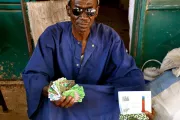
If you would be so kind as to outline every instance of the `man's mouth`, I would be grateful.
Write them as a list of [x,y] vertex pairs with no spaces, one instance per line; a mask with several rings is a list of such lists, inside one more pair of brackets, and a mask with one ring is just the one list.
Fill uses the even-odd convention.
[[88,26],[88,24],[82,24],[78,26],[81,28],[87,28]]

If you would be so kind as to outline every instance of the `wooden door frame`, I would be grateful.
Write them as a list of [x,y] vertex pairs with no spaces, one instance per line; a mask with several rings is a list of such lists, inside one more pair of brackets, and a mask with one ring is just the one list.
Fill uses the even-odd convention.
[[138,67],[139,65],[140,67],[142,59],[141,57],[143,53],[143,41],[142,43],[143,35],[143,31],[145,19],[145,15],[147,3],[147,1],[150,1],[148,0],[135,0],[134,11],[133,27],[132,28],[132,36],[130,49],[130,53],[135,59]]

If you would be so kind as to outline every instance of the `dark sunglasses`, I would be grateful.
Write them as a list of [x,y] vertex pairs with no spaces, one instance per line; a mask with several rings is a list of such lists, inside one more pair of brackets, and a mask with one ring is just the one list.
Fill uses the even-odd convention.
[[90,17],[96,15],[96,9],[94,8],[86,8],[82,9],[84,8],[77,8],[79,7],[72,9],[72,11],[73,15],[78,16],[80,16],[83,12],[87,13],[85,14]]

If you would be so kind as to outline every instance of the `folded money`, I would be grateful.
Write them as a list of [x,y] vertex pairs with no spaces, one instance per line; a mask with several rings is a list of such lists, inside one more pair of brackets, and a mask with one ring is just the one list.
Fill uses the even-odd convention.
[[82,98],[83,99],[85,95],[83,87],[78,85],[77,83],[75,86],[74,86],[69,90],[63,92],[63,96],[67,96],[66,97],[70,96],[74,98],[75,100],[75,102],[82,102]]
[[58,100],[63,96],[67,97],[70,96],[74,98],[75,100],[75,102],[82,102],[82,98],[83,99],[85,95],[83,87],[78,85],[77,83],[76,85],[74,80],[68,80],[65,78],[61,78],[57,80],[50,83],[50,86],[48,90],[48,99],[49,97],[50,101],[54,101]]

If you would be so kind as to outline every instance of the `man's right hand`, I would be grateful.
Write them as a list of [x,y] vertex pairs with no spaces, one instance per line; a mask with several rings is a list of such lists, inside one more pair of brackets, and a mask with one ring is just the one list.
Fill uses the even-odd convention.
[[[66,97],[63,96],[63,97],[60,98],[62,99],[55,101],[52,102],[58,107],[63,107],[67,108],[72,106],[73,105],[75,100],[74,99],[74,98],[70,96],[66,98]],[[42,92],[45,97],[48,97],[48,90],[49,86],[50,85],[46,86],[43,88],[43,92]]]
[[61,99],[56,101],[51,101],[58,107],[63,107],[67,108],[73,106],[75,101],[74,102],[74,98],[70,96],[66,98],[67,97],[62,96],[64,97],[61,97]]

